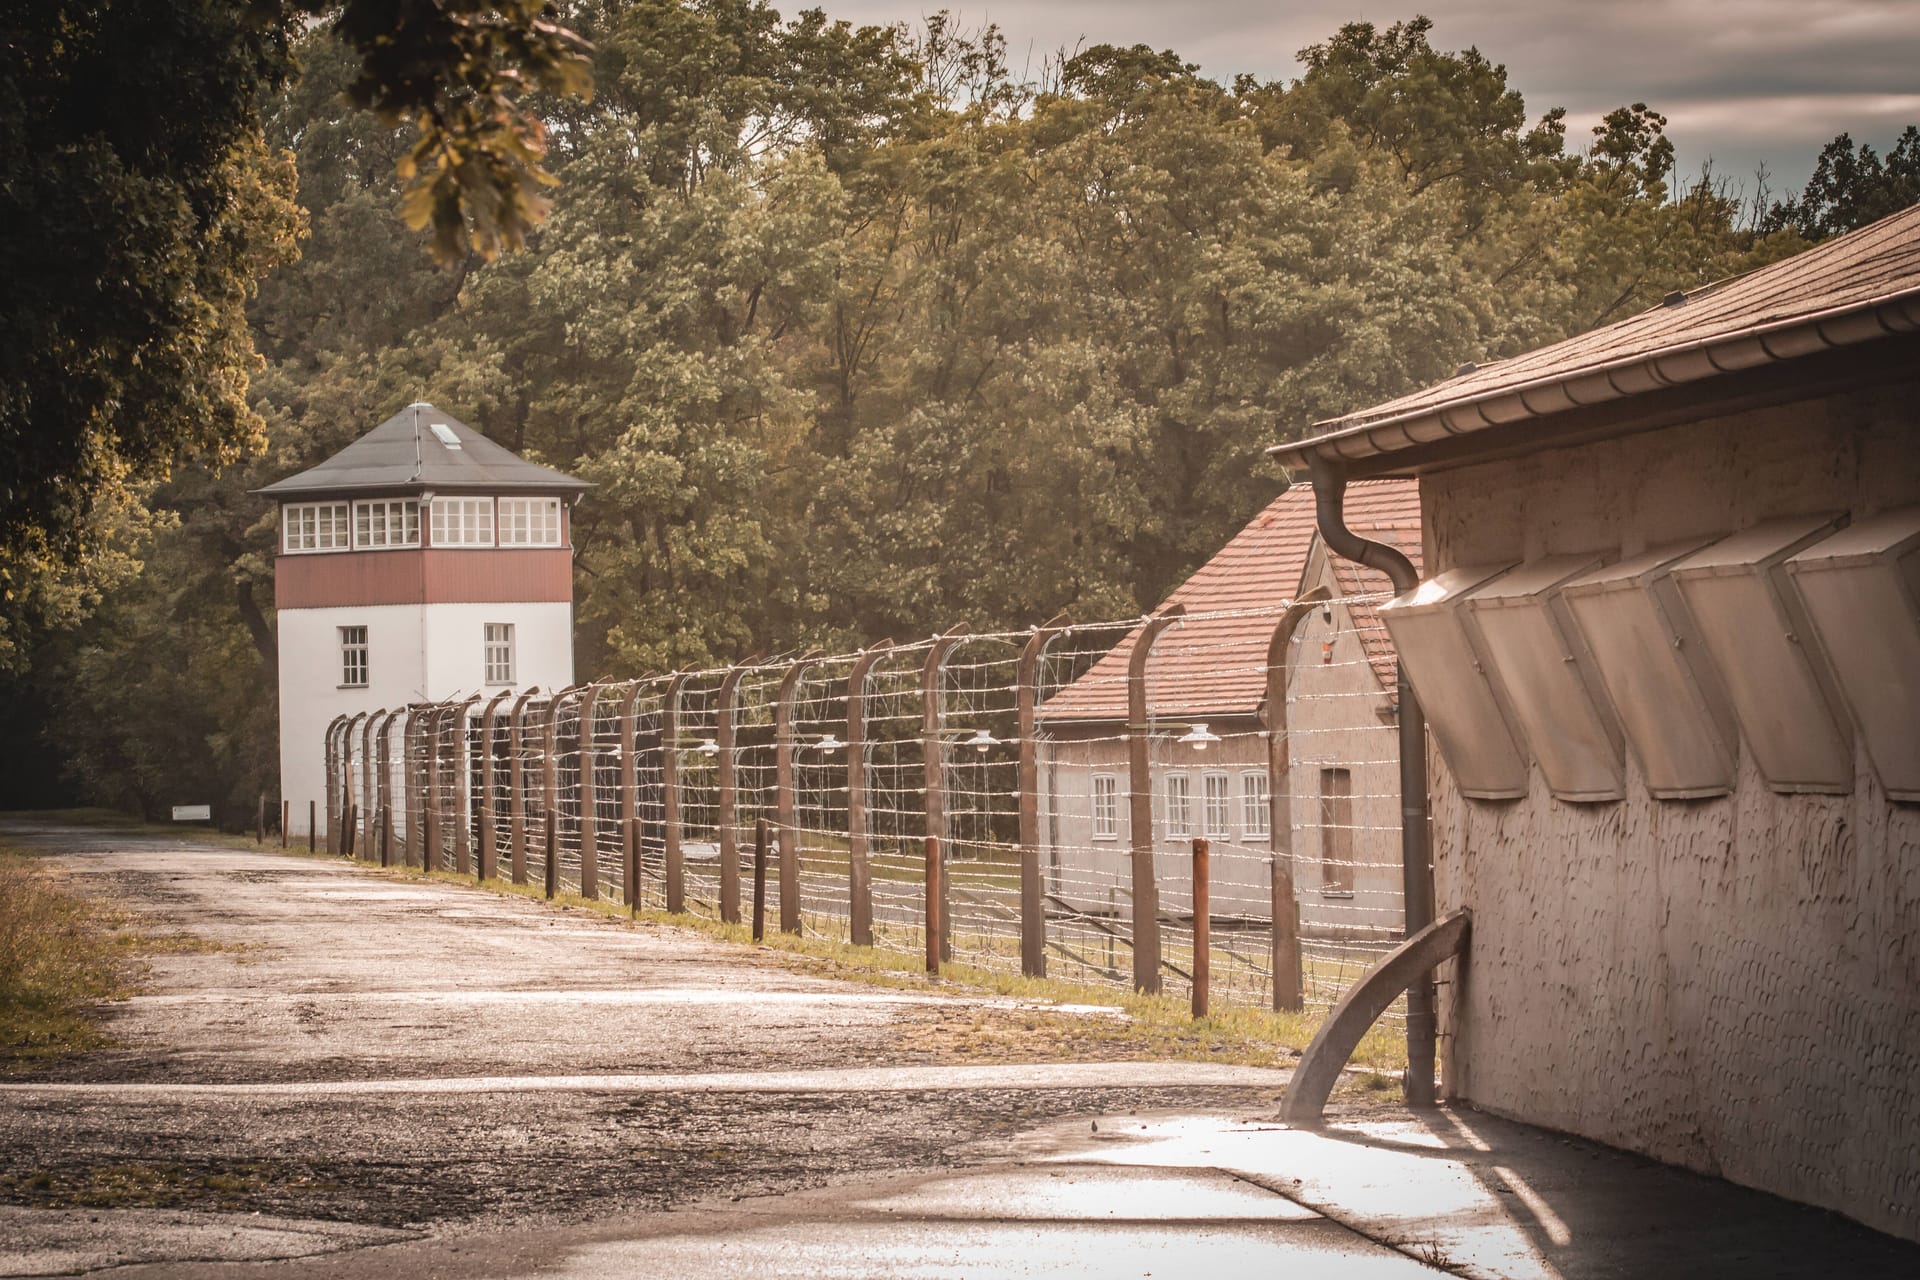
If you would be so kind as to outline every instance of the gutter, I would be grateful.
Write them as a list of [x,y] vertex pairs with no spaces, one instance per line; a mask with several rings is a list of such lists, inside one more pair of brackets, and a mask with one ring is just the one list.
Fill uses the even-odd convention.
[[[1425,723],[1423,713],[1403,663],[1396,661],[1401,801],[1401,835],[1405,933],[1410,939],[1434,922],[1435,904],[1430,852]],[[1391,546],[1361,537],[1345,524],[1343,505],[1347,481],[1345,465],[1317,453],[1308,454],[1319,533],[1331,552],[1387,575],[1398,595],[1417,588],[1419,574],[1407,556]],[[1403,1082],[1408,1106],[1434,1106],[1436,1039],[1435,990],[1431,968],[1407,986],[1407,1073]]]
[[1795,359],[1886,337],[1920,332],[1920,291],[1910,287],[1865,300],[1605,362],[1541,376],[1434,405],[1420,407],[1265,450],[1284,465],[1305,468],[1317,458],[1355,460],[1385,455],[1501,426]]

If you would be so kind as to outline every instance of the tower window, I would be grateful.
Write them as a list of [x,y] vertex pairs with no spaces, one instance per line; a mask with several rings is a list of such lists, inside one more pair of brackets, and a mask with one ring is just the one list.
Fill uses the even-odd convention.
[[377,500],[357,502],[355,506],[355,546],[363,548],[418,547],[420,540],[419,505],[411,500]]
[[368,660],[368,628],[363,625],[338,627],[341,650],[341,687],[352,688],[365,688],[368,684],[369,665]]
[[289,503],[283,506],[283,547],[288,553],[347,550],[351,548],[351,525],[349,503]]
[[543,546],[556,547],[562,545],[560,501],[554,498],[503,498],[499,500],[500,518],[500,541],[502,546]]
[[511,685],[514,681],[514,624],[488,623],[484,627],[484,656],[485,682],[490,685]]
[[494,507],[492,498],[436,498],[432,504],[432,540],[435,547],[456,546],[474,546],[489,547],[494,545]]

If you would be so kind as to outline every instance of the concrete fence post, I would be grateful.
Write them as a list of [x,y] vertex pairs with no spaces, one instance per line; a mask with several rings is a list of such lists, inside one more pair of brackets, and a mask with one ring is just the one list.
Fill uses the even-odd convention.
[[602,685],[594,684],[587,688],[581,700],[578,718],[579,735],[581,897],[595,900],[599,895],[597,780],[595,776],[594,721]]
[[948,654],[970,631],[964,622],[934,639],[922,667],[923,773],[926,843],[925,886],[926,949],[928,973],[938,973],[941,962],[951,957],[948,891],[944,869],[946,830],[945,796],[944,669]]
[[281,844],[283,849],[289,848],[289,831],[291,811],[291,802],[283,797],[281,820]]
[[718,787],[718,829],[721,920],[737,925],[741,919],[735,732],[737,687],[748,672],[765,659],[757,654],[726,672],[719,689],[716,728]]
[[794,705],[800,682],[820,655],[820,650],[812,650],[792,663],[783,677],[777,695],[775,712],[776,748],[776,820],[779,857],[780,931],[797,935],[801,932],[801,897],[799,867],[799,837],[795,783]]
[[381,866],[391,866],[392,822],[391,727],[396,714],[392,709],[381,712],[375,764],[376,772],[376,790],[374,798],[377,810],[379,859]]
[[541,772],[542,802],[544,813],[544,833],[543,886],[544,896],[550,900],[557,896],[559,885],[559,825],[558,724],[563,703],[570,697],[578,694],[582,686],[576,685],[559,691],[549,700],[543,726]]
[[689,674],[677,673],[670,677],[664,694],[661,714],[662,836],[665,904],[668,913],[677,914],[685,912],[685,880],[679,783],[679,719],[681,695]]
[[1041,665],[1048,645],[1068,627],[1070,619],[1064,611],[1033,631],[1023,648],[1017,670],[1018,774],[1019,809],[1021,958],[1023,975],[1044,978],[1046,971],[1046,928],[1041,857],[1041,840],[1039,805],[1037,709],[1040,689]]
[[1149,713],[1146,678],[1153,647],[1162,632],[1185,614],[1184,606],[1175,604],[1145,622],[1136,636],[1128,660],[1129,815],[1131,852],[1131,905],[1133,936],[1133,982],[1136,990],[1155,995],[1161,990],[1160,967],[1159,897],[1155,864],[1155,845],[1152,815],[1152,784]]
[[893,642],[888,639],[860,652],[853,663],[848,676],[846,730],[848,850],[849,854],[850,940],[855,946],[873,946],[872,891],[867,815],[866,704],[869,675],[878,662],[884,659]]
[[441,703],[431,707],[424,713],[422,762],[424,767],[426,796],[424,819],[425,832],[423,870],[428,872],[441,870],[443,862],[444,826],[442,810],[444,802],[444,724],[447,717],[447,704]]
[[[329,816],[330,824],[327,840],[327,849],[330,854],[336,852],[331,819],[335,811],[335,800],[338,790],[338,744],[340,735],[349,719],[342,714],[329,722],[324,734],[324,765],[325,773],[324,786],[325,810]],[[314,824],[310,818],[310,834]]]
[[620,769],[619,791],[621,816],[622,882],[623,900],[633,914],[637,914],[641,893],[640,884],[642,836],[639,813],[637,742],[638,704],[645,686],[643,680],[632,681],[618,713],[618,746]]
[[526,726],[525,711],[529,701],[539,693],[538,686],[528,688],[514,703],[509,718],[508,744],[509,748],[509,854],[511,882],[517,885],[527,884],[526,778],[525,773]]
[[308,848],[309,853],[316,852],[316,825],[317,821],[316,800],[309,799],[309,815]]
[[475,694],[462,701],[452,712],[452,796],[457,818],[455,829],[455,871],[462,875],[473,874],[473,821],[476,808],[472,791],[473,772],[470,756],[470,710],[480,699],[480,695]]
[[751,934],[753,942],[764,941],[765,929],[765,905],[768,852],[768,827],[765,817],[756,819],[753,865],[752,919]]
[[356,857],[369,854],[378,841],[376,832],[378,787],[374,732],[375,724],[382,718],[383,709],[368,713],[361,730],[362,750],[362,780],[360,813],[364,815],[365,829],[364,842],[357,834],[355,842]]
[[[348,722],[342,734],[342,828],[340,853],[345,856],[353,856],[356,844],[353,817],[361,797],[355,794],[353,743],[356,729],[360,728],[362,721],[372,721],[369,713],[363,712],[355,715]],[[362,732],[362,763],[364,767],[365,740]]]
[[1291,678],[1291,643],[1298,628],[1332,593],[1324,586],[1316,586],[1287,608],[1276,625],[1268,647],[1264,708],[1268,747],[1269,830],[1272,926],[1270,964],[1272,975],[1272,1008],[1277,1011],[1299,1011],[1304,1005],[1304,984],[1292,842],[1290,749],[1287,696]]
[[512,694],[504,689],[486,703],[481,716],[481,799],[478,808],[480,830],[477,854],[476,878],[481,882],[498,876],[498,833],[496,751],[498,724],[497,715],[500,704]]

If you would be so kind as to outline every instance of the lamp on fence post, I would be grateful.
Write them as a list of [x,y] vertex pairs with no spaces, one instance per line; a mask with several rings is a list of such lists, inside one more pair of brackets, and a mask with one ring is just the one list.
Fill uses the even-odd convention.
[[718,832],[721,918],[725,923],[738,924],[741,918],[739,851],[738,847],[735,733],[735,705],[739,683],[749,671],[765,660],[765,654],[755,654],[744,662],[731,668],[723,679],[719,689],[716,734],[712,744],[718,767]]
[[893,646],[890,638],[860,652],[849,671],[847,694],[846,748],[850,918],[850,941],[857,946],[873,946],[872,915],[872,896],[867,819],[867,787],[865,710],[870,673]]
[[512,695],[510,690],[501,690],[486,703],[481,716],[481,766],[480,837],[475,878],[482,881],[497,877],[497,789],[495,751],[497,728],[496,715],[501,702]]
[[923,665],[922,678],[924,799],[926,821],[924,910],[926,927],[926,967],[929,974],[938,974],[941,962],[950,958],[948,895],[945,879],[943,845],[946,835],[944,770],[945,762],[943,689],[945,660],[954,646],[970,632],[963,622],[934,639]]
[[538,686],[531,686],[514,702],[509,718],[508,740],[509,752],[509,852],[511,881],[518,886],[527,883],[526,850],[525,709],[529,701],[539,693]]
[[1160,969],[1159,902],[1155,863],[1152,806],[1150,744],[1146,674],[1153,647],[1162,632],[1185,614],[1184,606],[1176,603],[1146,621],[1134,638],[1128,664],[1129,810],[1131,857],[1133,984],[1137,990],[1154,995],[1161,990]]
[[595,777],[593,752],[595,711],[602,685],[591,684],[581,701],[578,719],[579,729],[581,896],[590,900],[598,898],[598,842],[597,781]]
[[1021,951],[1023,975],[1044,978],[1046,971],[1046,940],[1044,890],[1042,875],[1038,777],[1037,709],[1041,666],[1048,645],[1071,624],[1067,613],[1062,612],[1034,630],[1023,647],[1017,669],[1017,709],[1020,872],[1021,880]]
[[815,649],[803,655],[788,667],[778,691],[775,710],[776,786],[776,821],[779,850],[780,927],[781,932],[797,935],[801,933],[799,866],[799,835],[796,815],[793,725],[794,702],[800,682],[820,656],[820,650]]
[[663,698],[661,718],[662,822],[665,903],[668,913],[677,914],[685,912],[685,884],[678,771],[680,697],[689,675],[677,673],[670,677]]
[[1268,744],[1269,827],[1272,930],[1271,937],[1272,1007],[1277,1011],[1298,1011],[1304,1007],[1304,981],[1292,845],[1290,747],[1287,695],[1292,673],[1292,641],[1300,625],[1320,606],[1332,598],[1328,587],[1317,584],[1286,609],[1276,625],[1268,646],[1264,713]]

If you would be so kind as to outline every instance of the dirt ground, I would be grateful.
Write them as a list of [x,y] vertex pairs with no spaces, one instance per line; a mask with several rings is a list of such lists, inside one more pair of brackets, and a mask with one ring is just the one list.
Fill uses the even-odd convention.
[[0,1085],[0,1183],[0,1236],[77,1214],[243,1214],[440,1234],[572,1221],[711,1198],[760,1196],[850,1179],[941,1170],[969,1145],[1061,1117],[1192,1105],[1271,1112],[1285,1075],[1197,1063],[1054,1070],[982,1066],[971,1045],[984,1040],[999,1064],[1057,1058],[1063,1016],[998,998],[862,987],[797,972],[774,956],[671,927],[639,925],[445,884],[395,879],[324,858],[236,850],[159,837],[0,819],[0,837],[45,851],[77,884],[138,914],[152,933],[192,938],[151,957],[138,995],[105,1011],[110,1048],[39,1066]]

